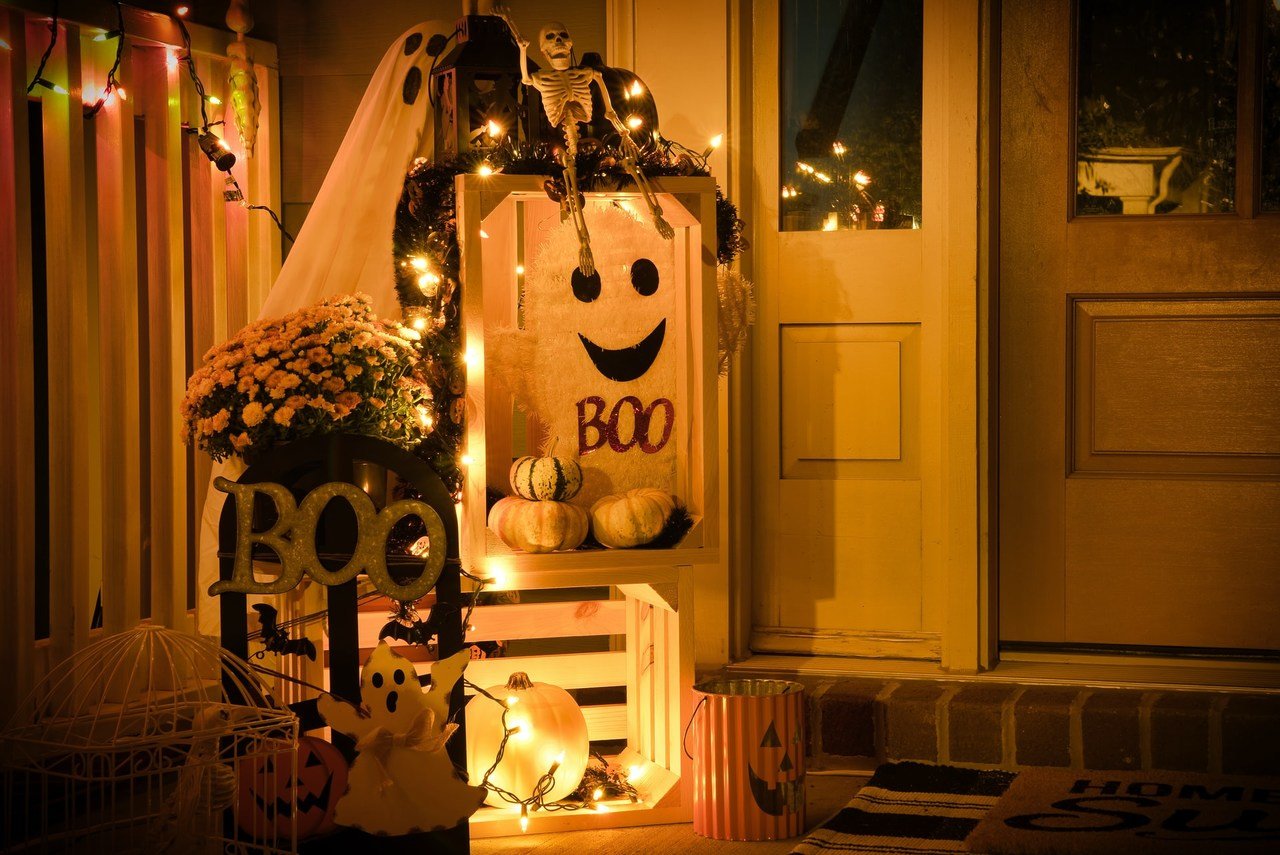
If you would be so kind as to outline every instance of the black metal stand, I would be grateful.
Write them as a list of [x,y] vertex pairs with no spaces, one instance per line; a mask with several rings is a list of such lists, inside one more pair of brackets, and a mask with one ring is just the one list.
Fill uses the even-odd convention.
[[[296,442],[272,451],[268,459],[252,464],[239,479],[240,483],[278,483],[290,489],[299,499],[317,485],[333,482],[353,483],[356,461],[372,463],[400,475],[439,514],[446,531],[446,562],[435,587],[437,607],[443,609],[437,637],[440,660],[463,649],[462,599],[456,510],[446,486],[424,461],[398,447],[376,438],[344,434],[333,434]],[[358,705],[361,701],[356,580],[328,588],[328,607],[330,691],[336,697]],[[348,828],[299,844],[303,853],[347,853],[363,851],[403,852],[463,855],[470,852],[468,823],[464,822],[452,829],[394,837],[374,836]],[[327,570],[341,569],[357,542],[353,517],[330,507],[323,512],[317,532],[317,549]],[[220,609],[223,647],[242,658],[248,659],[247,595],[240,593],[221,594]],[[223,509],[219,531],[220,577],[231,579],[236,542],[235,499],[230,497]],[[450,694],[450,713],[460,726],[448,744],[448,753],[455,765],[465,768],[465,717],[460,714],[465,702],[461,680]],[[304,729],[321,726],[312,700],[295,705]],[[353,741],[335,732],[333,742],[351,760],[356,755]],[[402,583],[418,573],[418,562],[396,578]],[[396,577],[398,568],[393,562],[388,569]]]

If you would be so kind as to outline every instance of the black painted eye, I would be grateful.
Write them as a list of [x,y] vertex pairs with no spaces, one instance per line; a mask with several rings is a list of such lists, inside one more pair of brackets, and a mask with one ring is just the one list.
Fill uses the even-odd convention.
[[402,100],[408,105],[413,105],[418,97],[422,82],[422,72],[418,67],[414,66],[407,73],[403,84],[402,93]]
[[555,38],[555,34],[550,32],[545,36],[546,40],[550,41],[554,39]]
[[652,296],[659,288],[659,273],[655,263],[646,258],[639,258],[631,266],[630,274],[632,284],[636,291],[643,296]]
[[376,671],[371,678],[372,685],[376,688],[382,688],[384,680],[382,673]]
[[393,675],[394,682],[398,685],[402,685],[405,679],[405,675],[403,671],[397,668]]
[[422,33],[413,33],[406,39],[403,50],[406,56],[411,55],[421,45],[423,38]]
[[569,38],[569,34],[566,32],[562,32],[558,34],[560,38],[566,40]]
[[303,767],[310,767],[322,765],[324,763],[316,753],[308,753]]
[[574,295],[581,302],[588,303],[597,299],[601,292],[601,280],[598,272],[593,273],[589,276],[583,274],[579,268],[575,268],[571,277],[571,282]]

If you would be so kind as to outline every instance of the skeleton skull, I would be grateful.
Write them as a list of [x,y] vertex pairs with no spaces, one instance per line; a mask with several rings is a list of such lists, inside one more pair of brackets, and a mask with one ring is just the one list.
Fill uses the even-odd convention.
[[545,24],[539,34],[539,47],[553,69],[564,70],[572,67],[572,60],[573,42],[564,23],[552,21]]

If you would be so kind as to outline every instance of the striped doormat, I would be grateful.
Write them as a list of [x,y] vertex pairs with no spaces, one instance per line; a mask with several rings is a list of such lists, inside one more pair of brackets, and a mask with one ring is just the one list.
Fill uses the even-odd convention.
[[904,762],[881,765],[848,805],[834,817],[813,832],[793,850],[792,855],[818,855],[829,852],[854,853],[886,853],[906,855],[966,852],[965,839],[1006,790],[1016,773],[969,769]]

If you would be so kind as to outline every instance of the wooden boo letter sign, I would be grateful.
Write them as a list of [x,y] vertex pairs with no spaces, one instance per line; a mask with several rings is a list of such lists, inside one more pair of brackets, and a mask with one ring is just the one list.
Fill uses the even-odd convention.
[[[235,497],[237,534],[232,578],[214,583],[209,590],[210,595],[229,593],[280,594],[295,588],[305,573],[321,585],[337,586],[353,579],[364,571],[379,592],[401,602],[421,598],[434,586],[444,565],[445,526],[436,511],[422,501],[407,499],[396,501],[378,512],[366,492],[351,484],[334,481],[314,488],[298,506],[288,488],[274,483],[241,484],[219,476],[213,486]],[[357,541],[350,559],[340,570],[330,571],[323,566],[315,549],[315,535],[320,514],[332,499],[339,496],[349,501],[357,520]],[[402,586],[392,578],[386,565],[386,543],[392,527],[401,519],[414,514],[424,522],[430,544],[420,577]],[[253,577],[252,548],[261,542],[278,554],[282,571],[277,579],[260,582]],[[253,532],[253,512],[255,496],[260,493],[270,498],[276,506],[279,520],[265,532]]]

